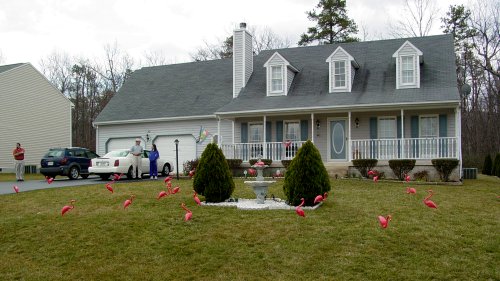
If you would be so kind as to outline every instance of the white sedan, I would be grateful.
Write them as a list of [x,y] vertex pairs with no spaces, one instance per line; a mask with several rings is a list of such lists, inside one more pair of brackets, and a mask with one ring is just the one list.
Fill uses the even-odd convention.
[[[91,165],[89,168],[90,173],[100,176],[104,180],[108,179],[113,174],[125,174],[130,180],[132,177],[132,158],[133,156],[128,149],[123,149],[119,150],[116,150],[109,152],[103,156],[91,160]],[[163,159],[159,158],[157,161],[158,173],[167,176],[172,171],[173,165]],[[142,157],[142,164],[141,166],[142,174],[149,174],[149,150],[144,150]]]

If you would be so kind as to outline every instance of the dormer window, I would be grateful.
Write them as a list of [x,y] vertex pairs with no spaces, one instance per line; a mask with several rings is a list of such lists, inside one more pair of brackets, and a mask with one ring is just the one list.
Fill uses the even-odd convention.
[[271,66],[271,93],[279,93],[283,92],[283,75],[283,66],[279,65],[281,66]]
[[394,58],[396,58],[396,89],[415,88],[420,88],[420,65],[423,61],[423,53],[411,43],[407,40],[393,55]]
[[359,66],[353,57],[346,51],[341,47],[339,47],[328,57],[329,58],[325,61],[329,63],[329,92],[351,92],[352,84],[354,80],[355,73],[355,69],[360,67]]
[[282,56],[276,51],[267,61],[264,66],[267,70],[266,88],[266,92],[267,96],[279,96],[288,94],[288,90],[291,84],[296,73],[299,71],[294,67]]

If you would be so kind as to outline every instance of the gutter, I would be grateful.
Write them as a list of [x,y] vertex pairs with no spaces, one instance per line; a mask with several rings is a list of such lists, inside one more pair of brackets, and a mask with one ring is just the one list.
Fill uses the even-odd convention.
[[93,122],[93,126],[106,125],[124,124],[143,123],[162,122],[169,121],[167,122],[180,121],[196,120],[201,119],[212,119],[210,118],[216,119],[216,115],[203,115],[199,116],[193,116],[171,117],[152,118],[142,119],[130,119],[126,120],[106,121],[101,121]]

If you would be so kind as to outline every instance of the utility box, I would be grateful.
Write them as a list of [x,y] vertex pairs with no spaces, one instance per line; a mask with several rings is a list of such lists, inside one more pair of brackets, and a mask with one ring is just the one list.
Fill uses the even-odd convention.
[[463,179],[477,179],[477,168],[463,168]]

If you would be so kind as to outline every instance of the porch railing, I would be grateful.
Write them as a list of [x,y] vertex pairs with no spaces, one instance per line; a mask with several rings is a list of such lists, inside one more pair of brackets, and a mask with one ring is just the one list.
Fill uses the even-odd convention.
[[293,142],[277,142],[255,143],[247,143],[225,144],[220,145],[220,149],[221,148],[226,158],[233,159],[242,159],[243,161],[247,161],[250,159],[255,159],[260,156],[264,159],[271,159],[274,161],[279,161],[288,159],[292,159],[296,154],[298,150],[305,142],[303,141],[295,141]]
[[424,159],[447,158],[458,158],[457,153],[457,137],[443,137],[441,138],[422,138],[388,139],[374,139],[352,140],[350,141],[351,153],[351,159],[364,159],[369,158],[381,160],[400,159]]

